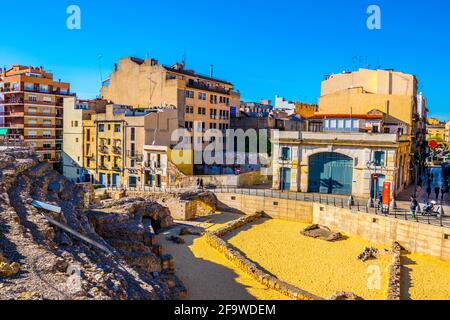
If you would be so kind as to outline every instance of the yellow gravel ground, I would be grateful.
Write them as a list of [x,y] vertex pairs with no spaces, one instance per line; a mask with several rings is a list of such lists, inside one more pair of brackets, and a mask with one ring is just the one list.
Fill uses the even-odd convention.
[[[280,279],[318,296],[328,299],[335,293],[339,291],[349,291],[369,300],[387,299],[388,267],[391,261],[391,256],[387,255],[375,260],[364,262],[357,260],[357,256],[362,252],[365,247],[373,246],[371,243],[360,238],[353,237],[337,242],[327,242],[322,240],[305,237],[299,234],[307,225],[301,223],[278,220],[261,220],[235,231],[226,238],[231,244],[240,250],[249,258]],[[378,272],[379,277],[375,278]]]
[[450,263],[432,257],[415,254],[411,254],[402,256],[402,299],[423,300],[450,300]]
[[[164,251],[173,255],[175,259],[175,263],[176,273],[184,283],[188,290],[188,295],[187,299],[196,300],[215,300],[219,299],[232,300],[284,300],[289,298],[275,291],[268,289],[247,275],[230,262],[220,253],[209,245],[203,237],[189,236],[182,237],[186,240],[186,245],[178,245],[167,241],[166,237],[170,235],[178,235],[180,226],[158,236],[158,240],[163,246]],[[194,226],[201,227],[209,231],[216,229],[241,216],[226,213],[217,215],[202,219],[198,222],[190,223]]]

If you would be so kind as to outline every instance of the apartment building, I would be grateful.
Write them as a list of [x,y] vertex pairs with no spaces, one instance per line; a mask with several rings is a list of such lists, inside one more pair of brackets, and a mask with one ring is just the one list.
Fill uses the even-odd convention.
[[321,92],[321,96],[319,99],[319,114],[340,114],[345,113],[352,114],[366,114],[375,108],[401,121],[406,122],[409,126],[409,130],[408,134],[416,136],[418,126],[418,121],[420,117],[418,107],[418,82],[416,76],[392,70],[378,70],[360,69],[359,71],[328,75],[322,83]]
[[0,77],[0,129],[7,129],[9,135],[16,135],[22,138],[31,145],[42,158],[48,161],[56,164],[62,161],[61,153],[63,140],[63,99],[73,95],[70,91],[70,84],[59,81],[55,81],[52,74],[47,72],[41,67],[31,67],[19,65],[14,65],[9,69],[1,70]]
[[124,186],[135,187],[142,184],[141,178],[144,171],[143,166],[143,145],[171,145],[171,135],[178,125],[178,114],[176,109],[168,108],[138,110],[128,106],[108,104],[104,113],[89,113],[83,121],[84,168],[92,174],[89,178],[92,183],[117,187]]
[[64,110],[63,151],[62,155],[63,159],[63,175],[75,183],[86,182],[90,182],[92,176],[95,176],[95,172],[87,170],[85,166],[86,159],[84,156],[84,140],[83,120],[89,119],[93,114],[106,112],[106,101],[101,99],[91,100],[79,100],[75,97],[64,98]]

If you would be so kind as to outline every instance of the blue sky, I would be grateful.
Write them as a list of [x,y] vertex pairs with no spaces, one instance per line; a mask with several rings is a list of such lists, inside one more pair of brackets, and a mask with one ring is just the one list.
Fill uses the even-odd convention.
[[[110,0],[50,0],[24,1],[1,1],[3,35],[0,44],[0,66],[8,66],[12,64],[41,65],[55,74],[55,78],[70,82],[80,98],[90,98],[98,95],[100,84],[100,68],[105,79],[119,57],[131,56],[144,57],[148,54],[165,64],[175,63],[186,52],[187,66],[201,73],[208,73],[210,64],[214,64],[216,76],[233,82],[245,100],[273,99],[277,93],[289,99],[316,103],[320,92],[320,84],[325,75],[366,66],[388,68],[415,74],[419,80],[419,89],[427,96],[432,115],[450,120],[448,92],[450,87],[450,0],[411,1],[403,0],[335,0],[279,0],[275,1],[239,0],[194,0],[190,1],[164,0],[136,0],[132,1]],[[379,5],[382,13],[382,29],[373,31],[366,28],[366,8],[373,3]],[[66,8],[73,3],[81,8],[82,30],[68,30],[66,26]],[[98,55],[102,55],[100,67]]]

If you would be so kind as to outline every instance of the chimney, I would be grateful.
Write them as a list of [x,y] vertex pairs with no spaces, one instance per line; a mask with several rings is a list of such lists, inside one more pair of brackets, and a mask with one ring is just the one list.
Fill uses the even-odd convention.
[[214,68],[213,64],[211,64],[210,67],[210,77],[213,78]]

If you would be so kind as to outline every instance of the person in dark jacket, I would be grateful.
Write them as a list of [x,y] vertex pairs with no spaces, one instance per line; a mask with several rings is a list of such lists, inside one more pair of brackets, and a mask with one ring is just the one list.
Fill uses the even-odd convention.
[[435,192],[436,197],[436,201],[440,200],[439,199],[440,190],[439,186],[436,186],[434,190]]
[[428,198],[428,201],[430,199],[432,191],[431,186],[432,185],[428,185],[427,189],[426,190]]

